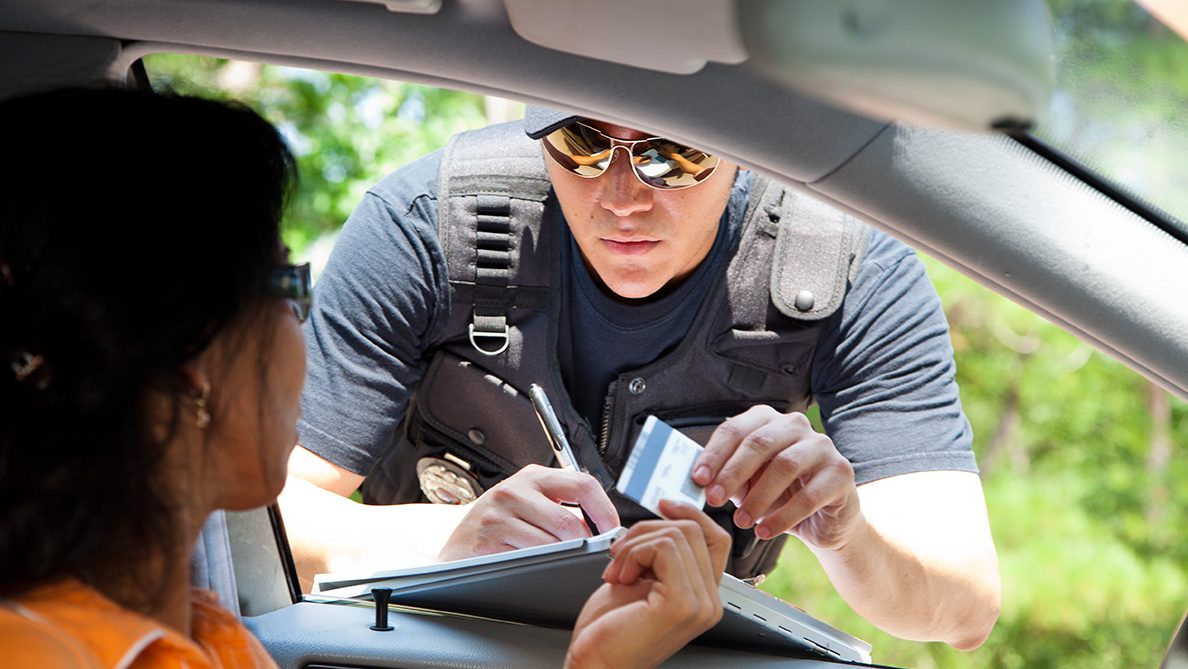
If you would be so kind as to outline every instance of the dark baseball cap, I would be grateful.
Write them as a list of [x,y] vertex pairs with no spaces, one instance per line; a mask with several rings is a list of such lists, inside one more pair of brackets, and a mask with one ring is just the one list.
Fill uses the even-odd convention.
[[583,117],[567,112],[530,105],[526,107],[523,122],[524,131],[530,138],[539,139],[559,128]]

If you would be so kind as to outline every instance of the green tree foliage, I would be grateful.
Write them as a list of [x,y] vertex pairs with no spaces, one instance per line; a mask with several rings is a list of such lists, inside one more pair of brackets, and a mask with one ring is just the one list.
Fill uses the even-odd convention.
[[159,53],[144,60],[153,88],[224,99],[235,99],[253,108],[279,127],[297,157],[300,174],[300,188],[288,210],[285,226],[286,243],[299,255],[314,241],[339,229],[370,185],[392,170],[442,146],[451,134],[488,123],[482,96],[438,88],[346,75],[228,60]]

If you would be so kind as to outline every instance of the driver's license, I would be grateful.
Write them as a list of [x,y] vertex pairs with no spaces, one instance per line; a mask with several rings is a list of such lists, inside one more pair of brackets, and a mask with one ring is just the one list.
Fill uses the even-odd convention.
[[690,504],[699,509],[704,507],[706,500],[705,489],[693,482],[691,475],[693,466],[702,451],[702,446],[654,416],[649,415],[634,445],[626,465],[617,483],[617,491],[659,516],[659,500],[666,499]]

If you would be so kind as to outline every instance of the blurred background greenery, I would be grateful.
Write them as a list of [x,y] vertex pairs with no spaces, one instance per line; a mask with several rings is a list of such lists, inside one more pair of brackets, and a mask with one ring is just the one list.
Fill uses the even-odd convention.
[[[837,596],[812,555],[793,540],[764,588],[874,645],[875,661],[908,667],[1057,667],[1106,668],[1155,666],[1188,603],[1188,485],[1188,462],[1177,445],[1188,443],[1188,406],[1087,344],[933,260],[925,259],[950,321],[963,403],[972,424],[1004,583],[1003,611],[993,634],[980,649],[966,654],[943,645],[898,641],[865,624]],[[455,132],[519,116],[523,106],[502,100],[415,85],[238,61],[163,54],[145,60],[153,87],[241,101],[279,125],[298,158],[302,185],[288,211],[285,236],[295,255],[321,266],[341,225],[369,185],[397,167],[442,145]],[[1065,63],[1070,65],[1047,121],[1036,135],[1099,169],[1137,197],[1172,211],[1188,210],[1188,172],[1181,134],[1168,146],[1168,134],[1185,130],[1178,118],[1188,93],[1188,55],[1182,43],[1126,0],[1053,0]],[[1151,104],[1134,104],[1154,86],[1159,93]],[[1160,138],[1157,156],[1135,136],[1154,144]]]

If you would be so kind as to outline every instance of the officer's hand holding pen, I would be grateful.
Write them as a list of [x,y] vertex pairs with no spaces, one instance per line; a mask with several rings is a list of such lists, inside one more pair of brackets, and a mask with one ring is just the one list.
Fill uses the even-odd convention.
[[[452,560],[590,536],[592,532],[618,527],[620,523],[617,511],[597,479],[577,470],[576,461],[570,460],[572,467],[559,468],[530,465],[486,491],[474,501],[438,556],[439,560]],[[587,518],[586,522],[564,507],[563,503],[578,504]]]
[[620,523],[617,512],[604,490],[595,478],[587,474],[538,465],[530,465],[484,492],[474,501],[438,556],[440,560],[451,560],[512,550],[590,536],[590,531],[579,517],[563,506],[563,502],[579,504],[598,527],[605,529],[617,527]]

